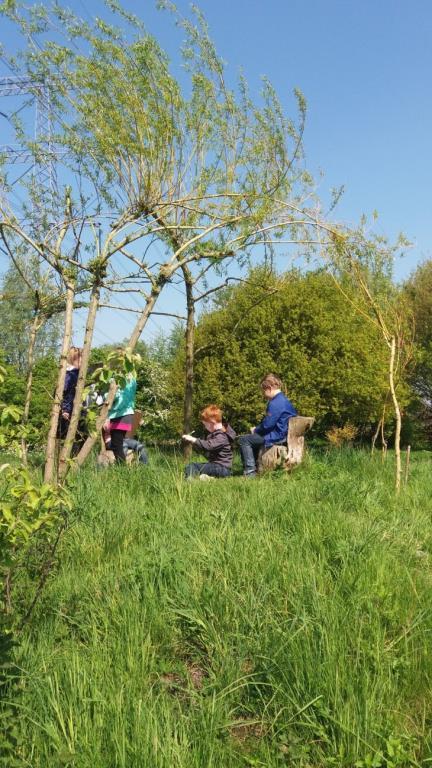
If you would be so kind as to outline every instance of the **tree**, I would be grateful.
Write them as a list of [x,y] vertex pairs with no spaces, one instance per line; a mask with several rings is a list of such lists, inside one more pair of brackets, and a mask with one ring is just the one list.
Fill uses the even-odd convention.
[[[192,429],[193,415],[194,383],[195,349],[196,315],[196,308],[202,300],[206,299],[228,285],[229,278],[220,284],[197,293],[196,288],[206,277],[210,264],[194,275],[187,265],[182,266],[186,301],[186,319],[184,337],[184,387],[183,410],[183,433],[190,433]],[[183,446],[183,454],[185,459],[189,459],[192,453],[192,444],[186,441]]]
[[[31,447],[42,445],[45,441],[48,428],[57,368],[57,363],[54,357],[50,355],[39,359],[35,362],[33,373],[32,399],[28,422],[29,431],[27,441]],[[26,395],[26,377],[18,371],[16,367],[7,362],[4,354],[0,349],[0,365],[4,370],[4,378],[0,385],[0,400],[7,406],[13,405],[23,409]],[[22,422],[22,413],[20,418]]]
[[28,259],[28,252],[24,243],[16,243],[14,238],[10,240],[0,223],[0,239],[3,244],[2,251],[10,258],[11,264],[3,282],[3,300],[0,314],[6,315],[4,325],[10,335],[4,339],[9,351],[8,356],[25,374],[26,386],[22,417],[23,432],[21,450],[23,462],[27,464],[27,433],[32,395],[33,375],[34,366],[37,358],[58,347],[58,340],[55,335],[59,328],[58,318],[64,307],[64,302],[50,274],[42,271],[40,259],[33,253]]
[[[366,238],[362,226],[357,231],[340,233],[335,231],[332,236],[333,246],[327,251],[335,283],[358,313],[367,319],[379,332],[382,341],[387,349],[388,359],[388,386],[395,419],[395,482],[396,492],[400,491],[401,477],[401,464],[400,443],[402,419],[399,390],[406,377],[407,367],[412,361],[414,353],[414,325],[412,312],[405,295],[390,279],[394,255],[400,247],[407,244],[402,236],[393,247],[382,237]],[[344,279],[352,284],[357,294],[354,300],[345,292],[343,284]]]
[[22,407],[25,395],[25,378],[17,369],[17,367],[8,361],[8,357],[0,348],[0,366],[3,370],[3,375],[0,381],[0,400],[7,405],[14,405]]
[[[0,190],[0,234],[7,253],[26,286],[28,295],[32,297],[32,318],[27,355],[27,379],[26,396],[23,415],[24,425],[28,421],[31,397],[33,367],[35,359],[34,353],[39,331],[52,316],[64,311],[64,328],[61,349],[61,356],[55,393],[53,400],[46,452],[45,482],[53,481],[57,428],[66,372],[68,351],[71,345],[73,312],[77,293],[90,288],[89,311],[86,332],[94,317],[95,297],[100,289],[101,268],[99,262],[91,262],[85,267],[76,260],[80,245],[80,234],[75,228],[73,205],[68,187],[65,191],[64,208],[64,219],[58,224],[44,222],[36,232],[32,216],[24,226],[12,209],[5,188]],[[53,282],[52,276],[56,277],[57,292],[53,295],[49,289]],[[26,443],[23,437],[22,455],[26,462]],[[87,285],[82,276],[84,268],[90,277]],[[32,267],[35,263],[37,268],[35,277]],[[72,244],[67,241],[71,234]]]

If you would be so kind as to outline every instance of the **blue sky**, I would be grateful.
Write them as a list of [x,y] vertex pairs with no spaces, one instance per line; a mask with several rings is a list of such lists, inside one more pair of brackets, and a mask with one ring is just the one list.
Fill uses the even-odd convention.
[[[396,278],[403,279],[420,261],[431,257],[432,204],[430,190],[432,155],[430,148],[432,132],[432,105],[430,80],[432,69],[432,4],[427,0],[369,0],[266,0],[200,0],[199,5],[207,18],[212,36],[233,77],[242,69],[254,94],[259,91],[261,75],[270,77],[289,115],[293,113],[292,89],[296,86],[302,90],[308,103],[308,116],[304,141],[307,165],[316,177],[323,171],[319,189],[325,199],[331,188],[344,185],[345,193],[335,213],[337,218],[348,223],[356,223],[362,214],[378,210],[379,218],[375,229],[394,238],[402,230],[414,244],[405,259],[395,267]],[[140,16],[166,49],[176,71],[181,34],[168,14],[156,11],[154,0],[125,0],[125,6]],[[67,4],[88,20],[89,16],[106,15],[101,0],[73,0]],[[128,326],[120,327],[119,315],[116,320],[106,317],[105,326],[113,334],[126,335]],[[189,2],[177,0],[178,7],[187,14]]]
[[[267,75],[271,79],[288,112],[292,114],[292,89],[296,86],[302,90],[309,104],[305,138],[306,161],[315,176],[324,173],[320,186],[324,198],[332,187],[345,186],[345,193],[336,211],[337,218],[354,224],[363,213],[369,214],[375,209],[379,212],[378,229],[394,238],[402,230],[414,244],[409,256],[396,269],[397,278],[402,278],[421,260],[432,257],[432,198],[430,192],[432,173],[432,106],[431,85],[432,63],[432,3],[426,0],[314,0],[201,0],[199,5],[208,20],[212,36],[231,73],[243,69],[252,90],[259,91],[261,75]],[[168,48],[177,48],[178,34],[172,29],[168,15],[154,12],[151,0],[129,2],[125,4],[146,20],[149,27]],[[87,0],[84,6],[92,13],[98,5]],[[179,0],[177,6],[187,12],[190,3]]]

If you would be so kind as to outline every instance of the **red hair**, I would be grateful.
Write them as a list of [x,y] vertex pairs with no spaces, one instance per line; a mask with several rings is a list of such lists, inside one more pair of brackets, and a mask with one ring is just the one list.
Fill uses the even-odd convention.
[[200,415],[201,420],[208,421],[214,423],[222,423],[222,411],[217,405],[211,404],[202,411]]

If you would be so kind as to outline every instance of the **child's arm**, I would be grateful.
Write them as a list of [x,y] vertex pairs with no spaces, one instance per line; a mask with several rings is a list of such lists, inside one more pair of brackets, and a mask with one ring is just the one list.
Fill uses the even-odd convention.
[[187,442],[195,443],[197,439],[198,438],[193,437],[193,432],[189,434],[183,434],[181,439]]
[[263,436],[267,434],[273,430],[276,426],[278,422],[284,411],[284,406],[279,405],[278,403],[270,402],[267,406],[266,412],[265,416],[255,429],[255,432],[260,435]]
[[213,451],[221,449],[225,445],[228,440],[228,438],[225,433],[219,433],[221,434],[214,435],[211,440],[207,440],[199,438],[195,440],[194,447],[198,450],[205,452]]

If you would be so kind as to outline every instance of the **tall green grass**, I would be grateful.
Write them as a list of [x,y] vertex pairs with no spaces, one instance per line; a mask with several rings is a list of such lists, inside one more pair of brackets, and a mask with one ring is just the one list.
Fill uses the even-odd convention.
[[362,452],[344,451],[309,457],[305,465],[288,477],[276,473],[254,482],[236,478],[208,483],[182,481],[180,465],[154,455],[152,467],[116,468],[101,472],[88,468],[74,479],[75,512],[61,546],[57,570],[50,580],[20,646],[22,686],[19,714],[25,738],[22,763],[33,768],[235,768],[239,766],[386,766],[432,765],[432,481],[428,454],[413,456],[410,484],[398,500],[393,493],[393,468]]

